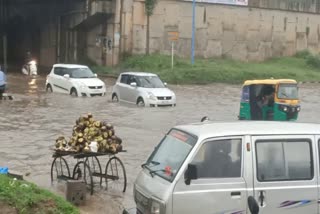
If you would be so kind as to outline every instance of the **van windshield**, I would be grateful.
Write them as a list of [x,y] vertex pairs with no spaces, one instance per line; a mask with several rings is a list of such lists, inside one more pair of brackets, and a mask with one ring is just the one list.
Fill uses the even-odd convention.
[[145,167],[149,170],[151,175],[157,174],[158,176],[162,177],[171,182],[173,181],[176,175],[184,161],[187,157],[189,153],[197,142],[197,138],[179,130],[172,129],[163,139],[159,145],[156,148],[149,158],[145,165]]
[[281,99],[298,99],[298,89],[297,84],[280,84],[279,87],[278,94],[278,98]]

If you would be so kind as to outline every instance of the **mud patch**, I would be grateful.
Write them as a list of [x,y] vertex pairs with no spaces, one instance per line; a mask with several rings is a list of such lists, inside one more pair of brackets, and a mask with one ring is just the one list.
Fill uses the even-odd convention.
[[0,207],[1,213],[10,214],[18,214],[17,210],[13,207],[6,203],[2,201],[0,201]]

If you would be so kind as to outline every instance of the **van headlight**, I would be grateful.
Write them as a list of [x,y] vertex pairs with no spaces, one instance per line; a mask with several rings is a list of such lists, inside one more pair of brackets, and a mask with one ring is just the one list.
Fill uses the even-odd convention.
[[153,198],[150,200],[152,200],[151,205],[151,210],[150,214],[160,214],[164,213],[164,204],[157,200]]
[[148,92],[148,98],[152,100],[157,100],[156,96],[151,92]]

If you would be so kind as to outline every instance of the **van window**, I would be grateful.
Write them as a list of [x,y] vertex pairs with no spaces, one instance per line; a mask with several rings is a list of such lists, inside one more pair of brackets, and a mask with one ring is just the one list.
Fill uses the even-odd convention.
[[193,162],[198,166],[198,178],[220,178],[237,177],[241,177],[241,173],[242,147],[242,139],[226,139],[224,140],[219,140],[209,141],[203,144],[196,156]]
[[260,181],[271,181],[294,180],[308,180],[313,178],[313,167],[311,143],[305,139],[301,141],[260,141],[256,142],[257,171],[257,179]]

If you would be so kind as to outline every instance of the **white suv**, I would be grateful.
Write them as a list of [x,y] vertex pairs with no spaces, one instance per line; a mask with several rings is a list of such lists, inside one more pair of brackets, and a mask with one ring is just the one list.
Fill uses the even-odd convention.
[[46,92],[57,92],[69,94],[75,96],[89,96],[87,97],[96,96],[104,96],[106,92],[106,87],[104,82],[97,78],[97,75],[92,72],[87,66],[71,64],[55,64],[52,69],[46,80]]

